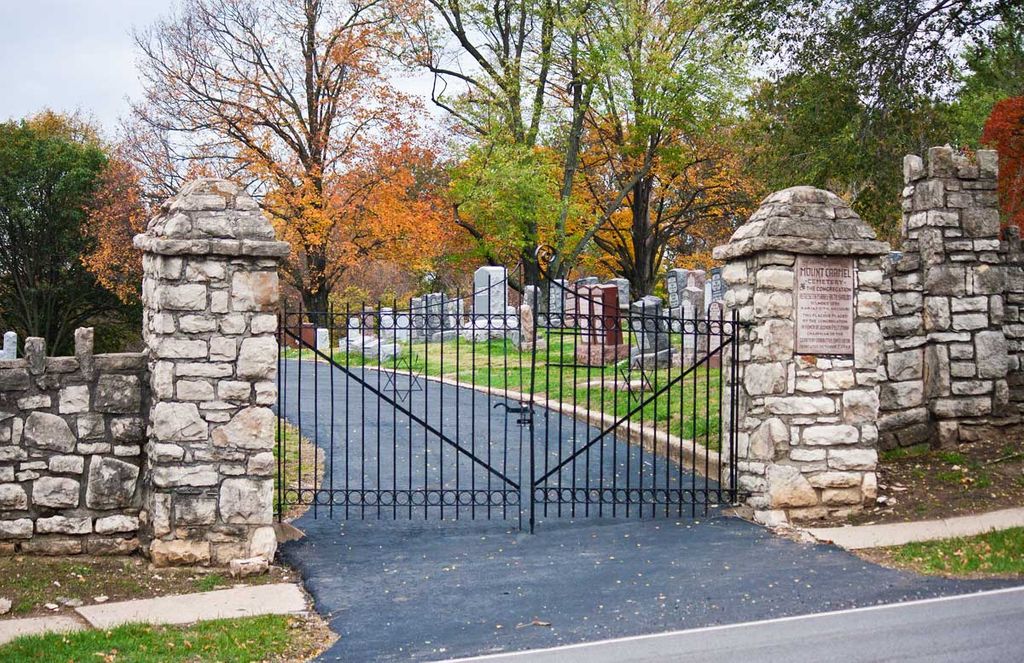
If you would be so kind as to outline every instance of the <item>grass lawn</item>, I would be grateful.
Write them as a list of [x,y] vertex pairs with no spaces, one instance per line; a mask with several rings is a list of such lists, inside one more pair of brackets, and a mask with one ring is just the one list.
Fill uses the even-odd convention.
[[1024,528],[1014,528],[971,537],[916,543],[873,551],[867,555],[874,560],[927,574],[938,575],[977,577],[982,576],[1024,576]]
[[0,558],[0,595],[13,601],[10,617],[59,614],[70,612],[72,604],[90,604],[212,590],[234,586],[240,583],[249,584],[294,581],[294,574],[288,569],[272,566],[271,573],[239,580],[230,578],[226,572],[183,568],[151,569],[147,561],[138,556],[124,557],[32,557],[18,555]]
[[287,616],[263,616],[209,622],[183,627],[167,627],[144,625],[126,625],[110,630],[22,637],[0,647],[0,661],[22,661],[64,663],[71,661],[97,661],[103,663],[202,661],[245,662],[256,661],[305,661],[317,655],[331,638],[323,622]]
[[[274,499],[274,516],[282,512],[282,488],[312,487],[314,467],[317,475],[316,479],[317,483],[323,478],[325,453],[323,449],[319,449],[308,439],[300,435],[298,428],[283,421],[273,451],[274,455],[280,464],[281,470],[275,474]],[[294,504],[295,499],[285,499],[283,518],[289,521],[301,515],[309,507],[301,504]],[[318,459],[314,464],[314,454]]]
[[[724,388],[719,369],[700,367],[679,378],[684,369],[674,366],[645,372],[651,389],[631,393],[625,388],[628,382],[641,382],[639,369],[625,376],[615,364],[597,367],[573,366],[577,336],[570,330],[539,330],[539,337],[546,340],[547,348],[537,351],[537,365],[532,377],[532,390],[536,395],[621,417],[630,414],[630,421],[653,422],[659,428],[685,439],[696,439],[710,449],[719,449],[719,408]],[[335,351],[334,359],[340,366],[379,368],[445,377],[470,385],[530,393],[532,353],[519,351],[511,341],[497,340],[476,343],[459,338],[442,342],[399,343],[403,349],[401,358],[381,361],[358,354]],[[671,387],[635,412],[639,402],[670,383]],[[299,350],[287,349],[284,356],[291,359],[300,359]],[[680,348],[680,334],[671,334],[672,348]],[[303,350],[300,357],[311,360],[316,356],[311,350]]]

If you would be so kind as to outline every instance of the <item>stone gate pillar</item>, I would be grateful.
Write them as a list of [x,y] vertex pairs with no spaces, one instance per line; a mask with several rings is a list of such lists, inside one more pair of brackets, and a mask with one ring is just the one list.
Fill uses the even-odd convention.
[[151,403],[145,470],[149,489],[141,516],[149,554],[155,564],[226,564],[233,559],[260,556],[272,558],[277,545],[272,525],[275,417],[270,408],[276,401],[278,262],[289,250],[287,243],[275,241],[274,229],[253,200],[237,184],[221,179],[202,179],[191,182],[165,203],[134,244],[143,251],[144,339],[149,356]]
[[795,187],[772,194],[724,246],[715,248],[715,258],[726,262],[721,274],[728,287],[724,302],[746,325],[739,331],[737,438],[739,489],[745,492],[758,520],[770,524],[848,514],[873,501],[876,493],[877,427],[882,340],[878,322],[883,312],[881,256],[888,255],[889,245],[875,240],[874,232],[836,194],[809,187]]

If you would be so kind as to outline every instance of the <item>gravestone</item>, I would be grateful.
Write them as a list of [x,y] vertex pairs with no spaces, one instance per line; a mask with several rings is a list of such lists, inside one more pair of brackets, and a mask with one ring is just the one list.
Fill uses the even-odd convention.
[[577,327],[578,331],[575,355],[577,363],[590,366],[602,366],[626,357],[629,353],[629,346],[623,342],[623,337],[617,289],[612,284],[583,286],[578,289],[577,310]]
[[710,270],[710,274],[707,283],[705,300],[707,304],[717,302],[721,302],[724,298],[726,290],[726,285],[722,277],[722,271],[720,267],[715,267]]
[[633,333],[636,344],[630,351],[630,366],[648,368],[667,366],[672,358],[669,333],[668,320],[664,311],[664,302],[656,296],[648,295],[630,304],[630,328]]
[[566,280],[562,279],[554,279],[548,283],[548,312],[552,322],[551,324],[560,324],[561,317],[566,313],[566,302],[568,290],[568,284]]
[[[381,309],[379,325],[381,332],[380,337],[374,335],[373,331],[377,322],[373,320],[374,314],[350,316],[346,338],[339,340],[339,349],[351,353],[360,354],[367,358],[375,358],[381,361],[386,361],[402,355],[402,348],[396,341],[394,334],[394,325],[396,318],[391,308]],[[384,334],[385,329],[390,329],[392,333],[388,335]]]
[[670,312],[679,308],[682,304],[682,293],[687,284],[687,270],[679,268],[668,269],[666,276],[666,289],[668,296],[668,304]]
[[575,326],[576,322],[575,317],[578,312],[578,304],[577,300],[581,289],[600,283],[597,277],[590,276],[576,279],[566,294],[565,313],[567,319],[564,326]]
[[703,318],[705,310],[705,293],[706,275],[703,270],[677,269],[669,270],[666,284],[669,295],[669,313],[671,317],[691,320]]
[[630,283],[628,279],[620,278],[609,279],[607,283],[613,285],[617,288],[618,304],[620,309],[628,309],[630,304]]
[[426,297],[411,297],[409,312],[409,339],[413,341],[422,340],[427,332],[427,306]]
[[328,328],[316,328],[316,349],[322,353],[329,354],[331,349],[330,344],[330,334]]
[[506,268],[499,266],[485,266],[477,269],[474,276],[473,308],[471,326],[461,331],[462,336],[475,342],[479,342],[489,339],[510,339],[517,344],[519,339],[519,322],[517,309],[509,305],[507,296],[508,286]]
[[4,333],[3,340],[3,347],[1,352],[0,350],[0,359],[17,359],[17,332],[9,331]]
[[532,309],[540,308],[540,302],[539,296],[540,292],[538,287],[533,285],[528,285],[524,287],[522,300],[522,304],[528,306]]
[[454,337],[458,322],[458,300],[448,297],[443,293],[430,293],[425,296],[426,317],[424,322],[426,335],[432,341],[439,341]]
[[507,295],[507,273],[505,268],[501,266],[484,266],[477,269],[474,274],[473,313],[474,317],[493,314],[504,315],[508,306]]
[[519,309],[519,321],[520,325],[519,338],[517,344],[520,352],[531,352],[535,350],[543,350],[547,347],[545,339],[538,337],[534,311],[530,305],[524,302]]

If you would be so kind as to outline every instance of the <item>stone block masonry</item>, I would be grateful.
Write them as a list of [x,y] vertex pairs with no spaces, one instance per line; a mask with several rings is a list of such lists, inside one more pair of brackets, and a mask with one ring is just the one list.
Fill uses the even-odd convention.
[[[881,359],[881,308],[882,259],[890,250],[843,200],[831,193],[809,187],[793,187],[768,196],[747,223],[738,229],[728,244],[715,249],[715,258],[726,261],[721,273],[728,287],[724,302],[728,310],[736,310],[743,326],[738,333],[737,459],[740,490],[746,494],[758,520],[770,523],[844,516],[874,501],[876,492],[877,428]],[[842,291],[842,283],[818,282],[830,302],[818,306],[822,317],[801,331],[798,306],[819,274],[816,266],[798,274],[798,265],[805,260],[836,261],[839,280],[860,284],[848,302],[831,298]],[[798,336],[812,342],[833,341],[836,354],[800,350]],[[731,381],[732,372],[727,365],[723,373]],[[821,336],[826,331],[834,332],[834,337]]]
[[144,353],[93,354],[93,329],[76,329],[74,357],[47,357],[42,338],[26,338],[24,358],[0,360],[0,551],[42,554],[127,554],[139,549],[139,514],[144,490],[141,478],[146,415],[149,407],[146,357]]
[[167,202],[134,244],[143,251],[144,338],[148,351],[150,398],[144,473],[148,488],[141,511],[142,537],[154,564],[228,564],[232,559],[262,556],[272,559],[276,545],[272,523],[275,417],[270,407],[276,403],[278,263],[289,251],[287,243],[275,241],[274,229],[251,198],[233,182],[206,178],[191,182]]
[[134,244],[143,251],[144,353],[94,355],[92,329],[76,330],[74,357],[46,357],[42,338],[27,338],[22,359],[0,359],[0,551],[51,554],[127,554],[141,548],[156,565],[191,564],[226,565],[236,558],[273,557],[277,545],[272,524],[275,424],[277,348],[278,262],[290,250],[286,243],[275,241],[273,228],[246,192],[227,180],[201,179],[188,184],[167,202]]
[[1019,326],[1021,295],[1019,242],[1012,232],[1005,243],[1000,241],[1000,220],[996,190],[997,154],[981,149],[973,160],[946,147],[931,147],[925,160],[913,154],[905,157],[901,258],[890,263],[884,280],[883,323],[886,381],[881,390],[880,443],[883,449],[929,441],[941,447],[970,441],[1019,423],[1019,412],[1011,403],[1011,380],[1017,383],[1022,334]]
[[[749,326],[740,333],[739,482],[763,522],[843,515],[874,499],[877,450],[926,442],[938,448],[1019,434],[1024,412],[1024,251],[1017,228],[1001,229],[997,195],[997,153],[981,149],[971,158],[946,146],[930,148],[926,159],[911,154],[905,158],[901,247],[891,253],[838,197],[801,186],[773,194],[715,255],[726,262],[721,274],[729,289],[724,300]],[[838,357],[801,348],[795,338],[802,317],[792,310],[804,291],[792,272],[801,255],[819,261],[831,256],[853,256],[855,279],[850,287],[855,303],[851,354]],[[836,316],[844,307],[825,306],[827,316]]]

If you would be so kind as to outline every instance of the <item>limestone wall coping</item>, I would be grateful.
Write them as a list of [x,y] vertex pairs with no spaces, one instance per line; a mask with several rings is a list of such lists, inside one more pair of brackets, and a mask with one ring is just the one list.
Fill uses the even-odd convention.
[[133,243],[135,247],[143,251],[163,255],[203,255],[246,256],[279,258],[289,255],[290,245],[286,242],[278,241],[223,239],[168,239],[156,237],[143,233],[135,236]]
[[714,259],[723,261],[761,253],[774,251],[799,254],[824,255],[872,256],[886,255],[892,249],[887,242],[875,240],[824,240],[789,237],[755,237],[715,247],[713,254]]
[[846,202],[831,192],[808,186],[797,186],[773,193],[766,198],[748,221],[737,229],[727,245],[716,247],[713,253],[715,260],[729,260],[764,252],[776,251],[801,254],[874,256],[887,254],[891,249],[886,242],[878,241],[872,228],[859,217]]

